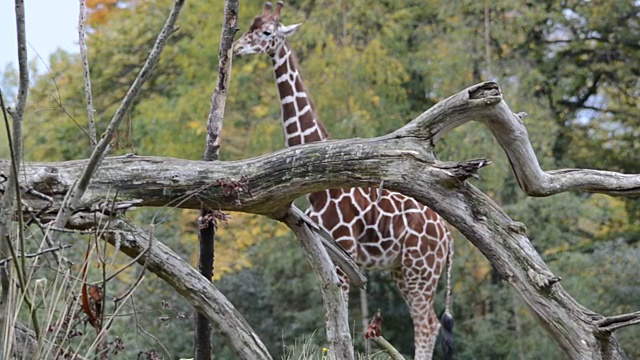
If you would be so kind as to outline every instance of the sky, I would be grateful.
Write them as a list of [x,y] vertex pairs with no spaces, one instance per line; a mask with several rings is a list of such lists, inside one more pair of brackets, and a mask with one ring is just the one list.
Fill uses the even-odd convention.
[[[78,34],[77,30],[79,9],[79,0],[24,0],[26,9],[26,34],[28,43],[27,48],[28,58],[32,59],[37,57],[36,51],[48,65],[49,55],[59,48],[72,52],[77,52]],[[16,69],[18,64],[14,1],[8,0],[0,0],[0,75],[8,62],[12,62]],[[37,68],[42,69],[43,65]]]

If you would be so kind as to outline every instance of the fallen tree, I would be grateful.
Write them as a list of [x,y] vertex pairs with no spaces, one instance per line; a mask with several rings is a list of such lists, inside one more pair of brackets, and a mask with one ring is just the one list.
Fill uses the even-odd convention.
[[[496,83],[486,82],[471,87],[441,102],[395,132],[378,138],[332,141],[291,148],[256,158],[232,162],[205,162],[166,158],[129,156],[107,158],[94,174],[83,196],[74,206],[72,220],[66,225],[76,228],[91,226],[96,212],[108,217],[136,206],[164,206],[198,209],[203,205],[223,211],[242,211],[276,218],[292,226],[289,207],[294,199],[307,193],[328,188],[358,186],[379,186],[411,196],[435,210],[462,233],[487,257],[501,277],[517,291],[546,330],[568,357],[578,359],[624,359],[625,355],[614,335],[616,329],[640,322],[640,312],[609,317],[595,313],[581,305],[563,289],[559,278],[551,272],[526,237],[526,226],[509,218],[491,199],[465,180],[474,176],[479,168],[489,164],[487,159],[455,163],[438,161],[433,153],[433,145],[450,130],[469,121],[479,121],[490,129],[506,153],[521,189],[531,196],[547,196],[567,191],[585,191],[621,196],[640,195],[640,176],[584,169],[541,170],[531,146],[522,119],[525,114],[513,114]],[[84,160],[56,163],[27,163],[21,168],[19,176],[28,215],[36,216],[44,223],[54,219],[66,195],[87,164]],[[169,282],[221,329],[233,327],[226,316],[216,317],[212,305],[194,290],[205,283],[204,279],[193,279],[185,272],[171,275],[177,283],[198,282],[194,289],[188,289]],[[154,261],[150,254],[143,254],[138,261],[150,261],[149,269],[166,279],[167,267],[180,267],[188,265]],[[146,247],[144,241],[134,236],[129,241],[129,256],[138,256]],[[155,246],[153,251],[160,257],[170,257],[168,248]],[[8,177],[10,166],[7,160],[0,163],[0,173]],[[264,358],[260,350],[242,358]],[[261,349],[257,340],[254,349]],[[252,331],[245,331],[249,339]]]

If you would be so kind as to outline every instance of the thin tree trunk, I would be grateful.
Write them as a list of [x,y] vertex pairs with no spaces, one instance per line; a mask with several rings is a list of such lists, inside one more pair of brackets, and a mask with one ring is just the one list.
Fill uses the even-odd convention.
[[[220,146],[220,137],[223,123],[228,84],[230,79],[232,59],[231,50],[234,36],[237,30],[238,0],[233,0],[225,0],[224,20],[220,44],[219,57],[218,78],[212,99],[210,112],[207,125],[207,137],[204,155],[204,161],[213,161],[218,159]],[[214,210],[206,206],[202,206],[198,222],[199,253],[198,270],[208,281],[213,281],[215,249],[214,244],[215,233],[217,228]],[[211,325],[205,315],[196,310],[195,323],[194,348],[194,359],[199,360],[208,360],[212,359]]]

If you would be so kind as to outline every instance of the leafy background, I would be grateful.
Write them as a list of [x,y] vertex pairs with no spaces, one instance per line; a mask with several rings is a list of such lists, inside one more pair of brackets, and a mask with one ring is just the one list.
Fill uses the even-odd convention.
[[[524,120],[543,168],[584,167],[640,173],[640,103],[640,26],[637,0],[563,1],[425,1],[304,0],[288,2],[282,17],[283,23],[305,23],[292,40],[320,117],[334,138],[371,137],[391,132],[442,99],[470,85],[490,78],[499,82],[512,109],[530,113]],[[454,129],[437,146],[440,159],[457,160],[485,157],[494,161],[476,184],[506,210],[511,217],[528,225],[530,239],[573,297],[596,312],[612,315],[640,309],[640,273],[639,269],[640,201],[599,195],[568,193],[542,199],[526,197],[517,187],[504,154],[487,130],[476,123]],[[305,339],[321,347],[325,345],[320,291],[307,263],[291,234],[282,226],[261,217],[234,213],[227,224],[221,224],[216,240],[216,284],[241,311],[277,358],[289,347]],[[202,158],[210,97],[214,87],[223,7],[223,1],[191,0],[187,1],[176,33],[118,135],[114,154],[129,153],[197,159]],[[454,272],[454,311],[458,359],[561,359],[560,351],[539,326],[520,298],[498,278],[488,261],[457,233]],[[90,33],[88,39],[97,124],[101,132],[145,59],[170,7],[170,0],[88,0]],[[25,121],[25,161],[59,161],[89,156],[81,65],[78,54],[59,51],[51,55],[49,70],[30,64],[34,72]],[[263,56],[235,59],[223,133],[222,160],[243,159],[283,148],[279,105],[270,62]],[[131,358],[152,348],[170,358],[188,357],[192,350],[192,309],[159,280],[151,277],[136,292],[131,312],[115,321],[109,334],[124,339],[125,349],[118,356]],[[380,308],[385,319],[384,335],[407,355],[413,354],[412,330],[407,310],[386,273],[372,273],[367,291],[370,311]],[[197,212],[168,209],[145,209],[132,214],[141,223],[158,223],[157,237],[195,264]],[[616,332],[630,358],[640,358],[640,327]],[[351,298],[353,329],[360,350],[364,349],[358,291]],[[240,26],[244,29],[261,10],[261,1],[240,2]],[[4,92],[14,96],[17,80],[15,67],[6,67],[1,81]],[[216,357],[221,359],[233,358],[227,348],[216,339]],[[124,274],[118,281],[129,285],[136,276]],[[439,291],[436,306],[440,313],[444,296]],[[79,245],[68,255],[80,257]],[[9,157],[3,145],[0,156]]]

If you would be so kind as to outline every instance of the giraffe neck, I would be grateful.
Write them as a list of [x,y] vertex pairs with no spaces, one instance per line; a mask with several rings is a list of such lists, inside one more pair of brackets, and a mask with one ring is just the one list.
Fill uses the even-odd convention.
[[329,136],[323,125],[317,118],[313,104],[305,87],[300,73],[295,55],[286,42],[272,55],[272,60],[278,91],[279,92],[284,133],[287,146],[292,146],[314,142],[328,140]]

